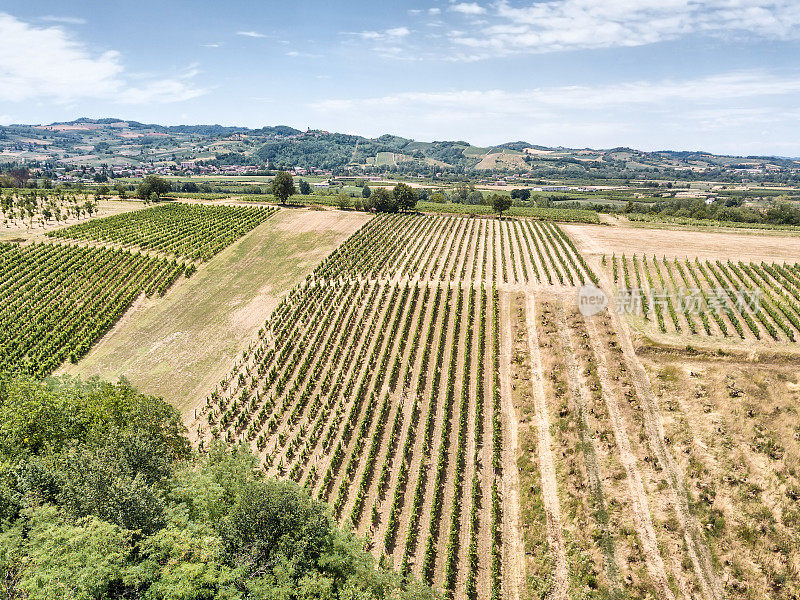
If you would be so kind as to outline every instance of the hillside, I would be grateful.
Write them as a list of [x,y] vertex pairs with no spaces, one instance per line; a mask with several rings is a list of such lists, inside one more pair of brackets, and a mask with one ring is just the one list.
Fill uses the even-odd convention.
[[187,170],[197,163],[223,165],[244,165],[332,170],[378,171],[395,170],[422,174],[439,171],[476,172],[499,171],[529,173],[542,177],[609,178],[641,177],[645,172],[674,179],[716,178],[725,180],[746,178],[779,182],[795,181],[800,174],[800,160],[786,158],[755,156],[741,157],[723,156],[697,151],[666,151],[648,152],[622,147],[607,149],[548,147],[521,141],[510,142],[492,147],[476,147],[465,141],[443,141],[423,142],[392,135],[375,138],[316,130],[301,131],[287,126],[268,126],[256,129],[215,125],[187,125],[165,126],[111,118],[97,119],[82,118],[73,121],[38,125],[13,125],[0,127],[0,162],[33,164],[54,161],[64,166],[131,166],[158,165]]

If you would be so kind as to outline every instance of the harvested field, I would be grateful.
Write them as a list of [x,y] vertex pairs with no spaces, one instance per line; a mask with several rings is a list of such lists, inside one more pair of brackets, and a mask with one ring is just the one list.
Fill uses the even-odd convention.
[[645,351],[643,361],[654,387],[664,418],[664,438],[676,460],[676,466],[684,474],[689,501],[716,558],[717,578],[725,598],[791,598],[800,595],[800,552],[796,543],[800,536],[800,420],[797,413],[800,402],[800,363],[795,359],[778,356],[755,361],[712,353],[689,354],[677,351]]
[[714,261],[740,260],[748,262],[797,262],[800,258],[800,236],[773,234],[768,232],[738,233],[695,231],[633,227],[622,224],[611,226],[584,224],[568,224],[561,227],[573,238],[579,250],[588,255],[634,254],[683,259],[697,257]]

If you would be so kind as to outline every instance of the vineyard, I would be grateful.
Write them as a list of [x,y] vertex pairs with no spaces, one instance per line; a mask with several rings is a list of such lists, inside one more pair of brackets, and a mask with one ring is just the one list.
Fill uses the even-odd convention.
[[473,219],[454,216],[404,215],[390,215],[373,219],[328,257],[315,273],[316,278],[329,279],[354,276],[397,281],[494,283],[522,286],[535,285],[570,286],[597,281],[596,275],[577,251],[571,239],[554,223],[512,219]]
[[117,244],[127,247],[151,250],[190,260],[207,260],[274,214],[277,209],[273,208],[228,206],[205,206],[200,204],[166,203],[154,207],[86,222],[48,233],[52,237]]
[[618,291],[617,298],[663,333],[749,340],[768,340],[780,342],[796,342],[800,336],[800,265],[736,262],[732,261],[646,257],[634,255],[604,257]]
[[518,220],[466,219],[461,217],[392,215],[373,218],[321,263],[307,281],[288,295],[260,330],[259,336],[206,401],[205,411],[195,425],[207,437],[248,441],[258,452],[268,473],[297,481],[332,506],[335,517],[369,539],[373,552],[405,573],[412,573],[444,590],[449,597],[500,598],[503,592],[503,564],[509,561],[503,503],[510,484],[504,472],[516,469],[503,444],[505,425],[499,379],[500,350],[499,287],[524,289],[530,284],[554,289],[596,278],[557,225]]
[[[300,483],[315,497],[327,501],[337,521],[363,535],[377,558],[442,590],[447,598],[701,598],[748,597],[746,589],[768,590],[754,580],[754,567],[768,542],[748,546],[746,563],[734,560],[746,529],[727,530],[725,521],[752,528],[756,522],[733,507],[756,508],[732,490],[714,499],[713,483],[700,466],[704,458],[686,437],[685,425],[671,418],[676,405],[654,384],[673,380],[638,356],[623,314],[610,313],[587,319],[577,311],[576,287],[599,280],[562,229],[550,222],[421,215],[384,215],[367,222],[285,297],[226,376],[207,397],[191,426],[200,439],[248,443],[258,454],[266,473]],[[708,308],[697,316],[668,301],[647,311],[647,320],[702,335],[776,335],[779,341],[790,342],[797,267],[611,256],[600,262],[616,273],[616,286],[648,291],[698,286],[700,297],[724,293],[713,288],[759,284],[759,308]],[[774,461],[797,460],[784,444],[798,445],[772,435],[766,417],[757,427],[737,429],[736,438]],[[771,543],[778,546],[799,533],[796,520],[779,524],[786,503],[773,504]],[[789,590],[797,590],[798,578],[787,560],[770,560],[773,577]],[[797,493],[795,470],[787,465],[786,495]],[[686,419],[697,400],[686,397]],[[776,483],[760,471],[759,481]],[[769,466],[778,478],[781,466]]]
[[45,376],[67,359],[74,362],[83,356],[95,341],[99,339],[141,293],[163,295],[175,279],[185,271],[185,264],[119,250],[91,248],[45,243],[30,245],[0,244],[0,296],[3,300],[0,316],[0,370],[20,371],[40,377]]

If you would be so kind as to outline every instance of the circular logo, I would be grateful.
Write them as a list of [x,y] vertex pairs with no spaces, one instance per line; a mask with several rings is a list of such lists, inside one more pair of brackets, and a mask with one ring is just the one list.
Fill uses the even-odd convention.
[[608,304],[608,298],[604,291],[594,285],[590,284],[579,287],[578,294],[578,304],[579,312],[585,316],[592,316],[601,312]]

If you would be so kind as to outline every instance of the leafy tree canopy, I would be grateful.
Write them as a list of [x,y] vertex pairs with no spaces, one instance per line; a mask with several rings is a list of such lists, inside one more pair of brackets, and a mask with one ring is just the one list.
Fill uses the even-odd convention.
[[287,202],[289,197],[297,193],[291,173],[282,171],[277,173],[272,182],[272,191],[274,196],[283,204]]
[[406,211],[411,210],[416,206],[417,200],[417,195],[413,188],[403,183],[398,183],[393,190],[393,195],[399,209],[399,210]]
[[169,192],[171,188],[169,182],[165,179],[156,175],[147,175],[137,187],[136,192],[138,197],[142,199],[148,199],[154,196],[157,200],[163,195]]
[[502,217],[502,213],[509,209],[512,205],[512,200],[510,196],[498,194],[493,194],[491,198],[492,208]]
[[84,383],[64,378],[42,382],[2,377],[0,384],[0,565],[0,592],[5,598],[54,599],[229,599],[243,600],[268,598],[297,599],[432,600],[437,595],[414,581],[404,582],[395,572],[377,566],[361,540],[337,528],[326,505],[311,499],[299,485],[266,478],[248,447],[213,444],[207,453],[192,453],[178,411],[158,398],[139,394],[124,381],[113,385],[94,380]]
[[375,189],[372,193],[369,199],[377,212],[381,212],[394,213],[398,212],[399,206],[398,202],[393,193],[384,188],[380,187]]

